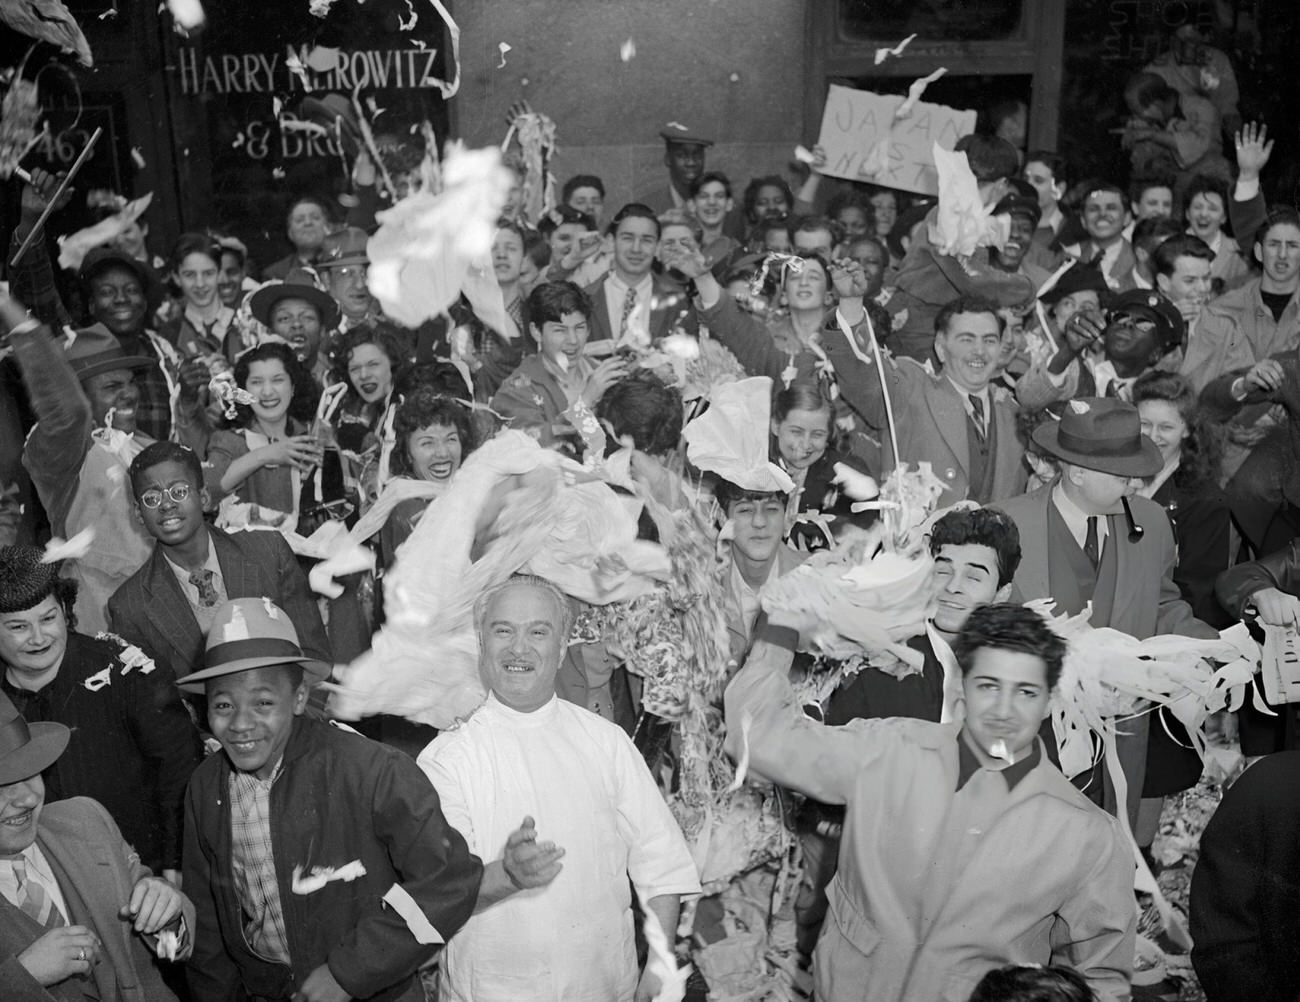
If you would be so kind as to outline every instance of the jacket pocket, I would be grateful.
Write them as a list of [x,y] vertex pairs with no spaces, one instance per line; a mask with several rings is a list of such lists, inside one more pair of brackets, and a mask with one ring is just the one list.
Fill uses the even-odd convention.
[[837,878],[832,880],[827,889],[829,911],[840,937],[855,948],[863,957],[869,957],[881,941],[881,934],[873,922],[867,918],[841,888],[840,882]]

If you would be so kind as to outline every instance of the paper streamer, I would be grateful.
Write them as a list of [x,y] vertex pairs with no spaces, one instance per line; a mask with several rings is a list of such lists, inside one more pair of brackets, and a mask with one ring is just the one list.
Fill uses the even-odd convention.
[[659,988],[651,1002],[682,1002],[692,967],[688,965],[679,968],[667,932],[643,895],[638,892],[644,916],[643,927],[648,949],[646,971],[658,978]]
[[398,884],[394,884],[383,897],[382,901],[392,907],[405,922],[417,941],[424,945],[435,945],[442,944],[446,941],[428,919],[417,903],[405,889]]
[[910,116],[916,104],[920,99],[928,85],[946,74],[947,68],[941,67],[926,76],[913,81],[909,88],[907,98],[894,113],[894,120],[901,120]]
[[66,541],[56,536],[46,543],[41,561],[42,564],[50,564],[65,560],[78,560],[86,555],[95,537],[94,528],[87,527]]
[[878,48],[875,50],[874,63],[877,66],[881,64],[891,55],[896,57],[902,55],[905,48],[918,36],[915,33],[908,36],[895,46]]
[[294,894],[305,895],[313,893],[333,881],[351,882],[365,875],[367,871],[361,860],[355,860],[338,867],[313,867],[309,874],[304,874],[302,865],[295,866],[292,872],[291,889]]
[[726,792],[730,793],[738,791],[744,783],[749,766],[750,755],[749,736],[752,725],[752,715],[746,710],[742,715],[740,723],[741,735],[741,749],[735,775]]

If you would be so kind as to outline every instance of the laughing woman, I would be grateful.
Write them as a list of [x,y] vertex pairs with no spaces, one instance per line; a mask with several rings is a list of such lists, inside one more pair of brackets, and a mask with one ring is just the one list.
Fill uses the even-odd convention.
[[238,405],[234,428],[216,431],[211,438],[205,472],[205,486],[214,507],[227,495],[269,510],[254,521],[279,525],[279,512],[289,517],[288,528],[297,523],[303,474],[320,463],[322,450],[308,428],[320,394],[315,383],[288,345],[268,342],[241,355],[235,365],[235,382],[251,396],[251,403]]

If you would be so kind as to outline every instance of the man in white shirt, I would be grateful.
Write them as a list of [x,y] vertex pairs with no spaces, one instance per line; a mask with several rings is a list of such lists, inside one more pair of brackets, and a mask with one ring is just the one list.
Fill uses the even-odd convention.
[[62,724],[42,722],[29,725],[6,697],[0,694],[0,996],[11,1002],[82,1002],[83,998],[118,999],[120,986],[130,986],[141,1002],[176,1002],[152,962],[160,933],[168,932],[172,947],[162,951],[180,960],[189,954],[194,908],[181,892],[143,866],[103,807],[92,799],[77,798],[46,804],[41,772],[53,765],[67,747],[70,731]]
[[698,874],[681,833],[634,744],[618,726],[555,696],[555,681],[574,617],[567,597],[549,581],[518,575],[483,593],[474,605],[482,676],[489,698],[460,728],[441,734],[418,758],[438,792],[445,815],[473,850],[495,856],[525,815],[536,819],[535,828],[563,848],[563,863],[549,885],[523,890],[478,911],[449,943],[441,959],[440,996],[446,1002],[515,1002],[520,999],[561,1002],[649,1002],[659,989],[659,977],[648,967],[638,980],[629,881],[672,942],[682,896],[699,893]]

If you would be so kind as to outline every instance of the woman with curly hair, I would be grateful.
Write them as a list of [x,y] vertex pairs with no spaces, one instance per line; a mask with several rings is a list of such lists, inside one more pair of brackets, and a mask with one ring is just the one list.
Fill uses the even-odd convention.
[[[384,446],[391,431],[391,424],[398,399],[394,388],[407,369],[407,357],[396,337],[387,330],[363,324],[346,331],[332,355],[332,383],[321,396],[317,413],[318,431],[338,448],[342,467],[342,497],[354,507],[367,508],[387,480]],[[319,502],[327,507],[335,499],[321,495]]]
[[747,186],[742,197],[743,208],[747,220],[751,227],[765,220],[783,220],[790,216],[795,202],[793,193],[788,183],[778,175],[770,175],[752,179]]
[[401,481],[414,481],[422,488],[395,502],[378,536],[381,567],[390,567],[397,549],[411,533],[431,501],[441,494],[466,458],[478,446],[469,408],[465,403],[426,386],[418,389],[398,406],[394,421],[395,444],[391,462],[392,481],[388,489],[401,493]]
[[309,427],[320,394],[315,382],[289,345],[269,341],[242,354],[235,363],[234,381],[252,400],[236,405],[236,414],[228,428],[213,432],[203,475],[210,505],[215,506],[227,496],[290,516],[289,521],[296,525],[305,474],[320,465],[323,451]]

